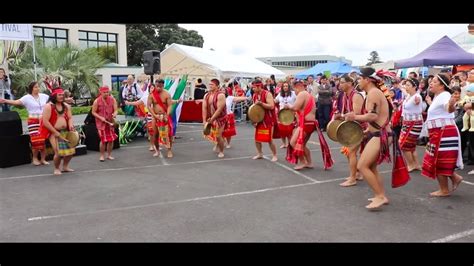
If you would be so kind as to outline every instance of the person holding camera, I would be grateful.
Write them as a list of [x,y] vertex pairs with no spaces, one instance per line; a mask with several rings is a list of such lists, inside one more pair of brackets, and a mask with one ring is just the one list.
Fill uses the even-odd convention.
[[[11,83],[9,79],[8,75],[6,75],[5,69],[1,68],[0,69],[0,98],[2,98],[8,100],[13,99],[12,94],[10,89]],[[5,112],[10,111],[9,105],[5,104],[2,104],[2,112]]]

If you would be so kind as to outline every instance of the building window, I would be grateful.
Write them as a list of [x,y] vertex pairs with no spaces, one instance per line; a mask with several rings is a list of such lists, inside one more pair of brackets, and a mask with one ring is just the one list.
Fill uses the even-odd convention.
[[117,34],[98,32],[83,31],[79,31],[79,46],[83,49],[93,48],[97,50],[102,57],[107,60],[114,63],[118,63],[117,38]]
[[120,88],[123,80],[127,80],[127,75],[119,75],[115,76],[111,76],[111,83],[112,85],[111,90],[116,90],[118,93],[120,90]]
[[65,46],[68,42],[68,30],[66,29],[49,28],[43,27],[34,27],[33,30],[35,38],[36,39],[41,40],[41,41],[44,46],[53,47],[58,47]]

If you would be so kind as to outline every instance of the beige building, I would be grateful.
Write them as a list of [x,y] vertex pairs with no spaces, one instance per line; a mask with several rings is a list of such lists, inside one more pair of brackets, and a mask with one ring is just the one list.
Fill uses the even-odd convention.
[[111,62],[96,72],[102,84],[118,90],[121,81],[126,78],[128,74],[133,74],[137,76],[143,73],[143,67],[128,67],[127,60],[126,28],[125,24],[33,24],[35,38],[40,38],[45,45],[58,46],[68,43],[83,48],[97,48],[102,55]]

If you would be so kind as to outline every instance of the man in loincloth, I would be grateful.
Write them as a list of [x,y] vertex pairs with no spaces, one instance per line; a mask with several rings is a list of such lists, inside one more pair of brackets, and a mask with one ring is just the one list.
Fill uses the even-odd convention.
[[389,102],[381,90],[378,86],[382,79],[381,77],[377,76],[374,69],[370,67],[360,69],[361,73],[358,84],[366,93],[365,109],[368,113],[358,114],[354,112],[350,112],[344,115],[346,121],[368,122],[367,143],[362,153],[359,161],[357,165],[358,170],[364,177],[374,193],[374,197],[368,200],[372,202],[365,207],[370,210],[375,210],[388,203],[389,201],[385,194],[383,183],[383,179],[377,169],[377,165],[385,161],[390,163],[390,153],[389,146],[392,140],[392,131],[389,124],[391,118]]
[[92,108],[92,113],[96,119],[96,125],[100,139],[100,161],[103,162],[105,161],[105,150],[107,147],[107,159],[114,160],[114,157],[111,156],[112,151],[114,142],[118,137],[115,132],[114,122],[117,115],[118,109],[117,103],[114,97],[110,96],[110,91],[108,87],[104,86],[99,89],[100,95],[94,102]]
[[[155,88],[150,94],[148,100],[148,109],[152,116],[153,137],[152,137],[154,145],[159,148],[159,145],[165,146],[167,149],[167,157],[172,159],[173,155],[171,148],[172,148],[172,124],[171,120],[172,102],[170,94],[164,89],[164,79],[159,79],[155,81]],[[157,149],[154,154],[155,157],[159,156],[159,149]],[[158,145],[156,145],[156,141],[158,138]]]
[[306,145],[314,131],[317,130],[319,135],[319,139],[323,158],[324,168],[327,169],[331,167],[333,163],[329,147],[322,134],[315,116],[316,108],[314,97],[310,93],[306,91],[306,87],[302,80],[297,80],[292,84],[297,96],[295,103],[291,109],[296,112],[297,120],[297,126],[293,132],[287,151],[287,155],[286,159],[291,163],[298,164],[298,160],[301,163],[293,168],[296,170],[300,170],[304,168],[313,168],[310,149],[308,149]]
[[[361,114],[364,100],[363,96],[354,88],[354,81],[347,73],[341,77],[340,82],[340,89],[344,92],[342,100],[341,113],[336,112],[333,119],[343,119],[341,115],[349,112],[353,112],[357,115]],[[358,179],[357,174],[357,151],[361,148],[361,144],[351,147],[347,147],[346,146],[344,150],[349,162],[349,168],[350,174],[347,178],[345,182],[341,183],[340,186],[345,187],[353,186],[357,184],[357,180],[362,180],[362,177]]]
[[[53,90],[48,103],[45,105],[42,117],[43,117],[43,124],[41,129],[42,135],[48,138],[54,151],[54,175],[60,175],[64,172],[73,172],[73,169],[69,168],[69,164],[75,152],[75,148],[69,146],[69,142],[66,138],[69,131],[75,131],[72,118],[72,114],[70,106],[64,102],[64,92],[61,88]],[[63,165],[62,172],[60,169],[61,158],[63,158]]]
[[272,157],[271,161],[277,161],[276,147],[272,140],[273,133],[274,127],[276,120],[274,109],[274,100],[271,93],[263,88],[263,84],[261,80],[256,79],[252,83],[253,96],[252,97],[254,104],[262,106],[264,108],[265,112],[263,121],[258,123],[254,124],[256,128],[255,135],[255,143],[257,151],[257,155],[251,159],[263,159],[262,142],[267,142],[272,152]]
[[[211,127],[210,134],[206,138],[213,143],[217,144],[218,158],[224,158],[224,140],[222,135],[227,123],[226,108],[226,100],[225,95],[219,88],[220,81],[216,79],[212,79],[209,84],[209,92],[204,95],[204,99],[202,109],[203,124],[205,128],[210,122]],[[216,151],[216,146],[214,150]]]

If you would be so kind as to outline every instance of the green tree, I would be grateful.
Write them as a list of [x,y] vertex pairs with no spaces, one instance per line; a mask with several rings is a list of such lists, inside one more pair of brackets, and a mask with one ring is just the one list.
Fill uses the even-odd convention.
[[116,47],[114,46],[101,46],[97,48],[87,48],[90,49],[95,49],[97,50],[99,55],[103,57],[108,63],[112,62],[115,63],[117,60],[116,55]]
[[178,26],[177,24],[126,24],[127,34],[127,56],[129,65],[141,65],[143,52],[146,50],[156,50],[163,51],[167,44],[177,43],[191,46],[202,47],[204,42],[203,37],[194,30],[187,30]]
[[[60,77],[62,82],[61,87],[70,91],[75,98],[79,98],[82,95],[95,95],[99,86],[99,82],[98,78],[95,74],[98,68],[102,67],[107,61],[102,58],[96,49],[89,49],[81,50],[80,48],[69,45],[60,47],[44,47],[40,42],[36,42],[36,49],[37,71],[36,80],[42,81],[46,75],[50,75],[54,77]],[[35,80],[32,48],[29,44],[24,54],[11,61],[9,65],[12,76],[13,84],[17,97],[24,94],[28,85],[31,81]]]
[[378,63],[382,63],[382,60],[381,62],[377,51],[372,51],[370,54],[370,58],[368,58],[368,62],[369,61],[366,65],[367,66],[371,66],[373,64]]

